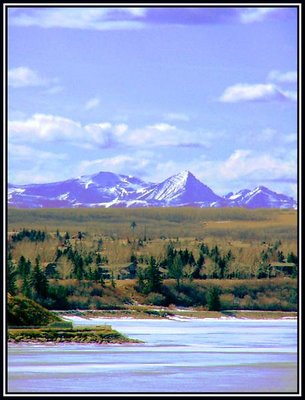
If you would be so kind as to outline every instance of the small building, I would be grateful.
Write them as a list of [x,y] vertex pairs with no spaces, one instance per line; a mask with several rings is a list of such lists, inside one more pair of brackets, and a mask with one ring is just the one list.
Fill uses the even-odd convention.
[[135,279],[136,277],[137,269],[137,265],[133,263],[132,263],[127,266],[120,269],[120,278],[123,279]]
[[273,262],[270,264],[275,273],[281,273],[285,275],[292,275],[296,273],[296,265],[295,263],[279,262]]

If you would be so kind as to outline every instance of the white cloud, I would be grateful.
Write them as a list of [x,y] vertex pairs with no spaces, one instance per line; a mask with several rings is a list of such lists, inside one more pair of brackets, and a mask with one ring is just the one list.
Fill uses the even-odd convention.
[[297,81],[297,71],[279,72],[281,71],[273,70],[268,75],[268,80],[270,80],[282,83],[296,83]]
[[46,78],[41,77],[37,72],[27,67],[23,66],[15,68],[13,68],[8,71],[8,77],[9,85],[16,88],[26,87],[33,86],[46,86],[50,83],[49,82]]
[[190,120],[189,116],[183,113],[166,113],[168,114],[164,114],[164,119],[171,121],[186,121],[186,122]]
[[83,124],[68,118],[54,115],[40,114],[36,114],[26,119],[12,120],[8,122],[9,142],[16,144],[39,143],[67,143],[76,147],[80,147],[84,149],[115,149],[125,148],[128,152],[130,149],[141,150],[146,150],[164,147],[175,148],[175,147],[188,148],[211,148],[212,144],[219,140],[222,134],[218,132],[206,132],[201,130],[189,131],[168,123],[160,122],[142,127],[138,128],[132,129],[125,123],[115,123],[106,122]]
[[236,179],[249,177],[259,179],[279,178],[284,177],[294,178],[297,170],[296,161],[294,158],[284,159],[280,158],[276,158],[267,153],[255,153],[250,150],[246,150],[238,149],[226,160],[221,164],[219,166],[219,172],[223,178],[234,180]]
[[296,101],[296,93],[289,91],[284,91],[272,83],[266,84],[237,84],[226,88],[224,92],[219,99],[221,102],[232,103],[238,102],[261,101]]
[[37,160],[50,160],[54,161],[59,160],[67,160],[69,155],[62,153],[57,153],[40,150],[38,150],[26,145],[20,145],[11,143],[8,147],[10,160],[11,159],[29,161],[34,159]]
[[14,143],[23,143],[40,141],[51,142],[68,142],[74,145],[90,148],[90,146],[110,148],[110,147],[125,146],[139,148],[145,148],[165,146],[173,147],[177,146],[186,147],[208,147],[212,141],[216,139],[216,135],[209,132],[196,131],[192,132],[187,131],[167,123],[158,123],[131,130],[126,124],[122,123],[113,124],[109,122],[93,123],[83,125],[79,122],[59,116],[42,114],[35,114],[27,119],[9,121],[8,125],[10,141]]
[[240,142],[244,146],[251,147],[252,150],[266,148],[265,146],[272,146],[273,154],[278,154],[276,153],[280,151],[287,152],[287,145],[293,145],[296,149],[297,133],[287,133],[281,132],[273,128],[268,127],[257,132],[255,129],[245,134],[240,136]]
[[73,139],[77,140],[82,137],[82,127],[79,123],[67,118],[57,116],[41,114],[35,114],[27,120],[9,121],[8,125],[10,138],[11,140],[32,141],[40,140],[49,141]]
[[[61,179],[68,179],[71,175],[64,175],[69,173],[71,168],[70,163],[66,162],[71,159],[68,154],[43,150],[36,145],[35,148],[25,144],[20,144],[8,143],[9,161],[9,182],[16,184],[43,183],[57,181]],[[57,172],[60,170],[60,178]]]
[[42,166],[41,165],[30,168],[19,170],[17,172],[9,174],[9,182],[15,184],[30,184],[43,183],[54,182],[58,181],[58,176],[57,172],[47,171],[48,170],[43,171]]
[[14,143],[22,143],[42,141],[45,142],[68,142],[77,146],[88,148],[91,146],[107,147],[116,144],[116,137],[120,137],[126,126],[122,124],[113,125],[107,122],[96,124],[91,124],[83,125],[80,123],[64,117],[44,114],[35,114],[26,120],[21,120],[9,121],[8,125],[10,141]]
[[210,136],[207,132],[207,139],[204,132],[194,131],[192,132],[181,129],[173,125],[165,123],[155,123],[157,124],[150,125],[130,131],[125,137],[126,142],[125,143],[131,146],[137,146],[151,147],[164,146],[175,147],[173,146],[187,147],[198,146],[207,147],[210,142]]
[[117,124],[114,128],[114,132],[116,137],[120,138],[121,137],[128,131],[128,125],[124,123],[119,123],[121,124]]
[[98,97],[94,97],[94,98],[89,99],[85,105],[85,109],[88,110],[94,109],[95,108],[99,106],[100,104],[100,99]]
[[135,174],[147,168],[151,161],[148,159],[141,157],[125,155],[117,155],[117,156],[98,159],[92,160],[87,160],[81,161],[79,168],[80,172],[80,175],[96,172],[98,170],[109,171],[117,173],[125,174],[129,171]]
[[10,15],[9,20],[10,24],[23,27],[36,26],[43,28],[57,28],[55,27],[74,29],[104,30],[123,29],[138,29],[143,27],[142,22],[130,19],[144,15],[145,9],[133,7],[127,8],[113,8],[107,7],[87,8],[75,7],[67,8],[45,7],[47,8],[33,9],[29,12],[25,9],[17,13]]
[[60,93],[64,91],[64,87],[62,86],[57,85],[57,86],[52,87],[46,90],[46,93],[49,94],[54,95]]
[[260,22],[267,18],[270,14],[276,13],[278,10],[277,8],[267,7],[255,8],[251,7],[253,8],[247,8],[243,9],[242,7],[240,14],[240,21],[243,23],[247,24],[249,23]]

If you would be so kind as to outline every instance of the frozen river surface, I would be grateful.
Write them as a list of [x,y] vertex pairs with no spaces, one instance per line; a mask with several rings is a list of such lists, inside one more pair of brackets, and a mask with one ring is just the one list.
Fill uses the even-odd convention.
[[108,324],[119,331],[131,337],[145,341],[145,344],[112,345],[82,344],[10,344],[8,354],[8,393],[139,393],[270,393],[297,393],[297,320],[260,320],[206,319],[171,320],[95,319],[85,320],[74,316],[73,320],[75,325],[99,325]]

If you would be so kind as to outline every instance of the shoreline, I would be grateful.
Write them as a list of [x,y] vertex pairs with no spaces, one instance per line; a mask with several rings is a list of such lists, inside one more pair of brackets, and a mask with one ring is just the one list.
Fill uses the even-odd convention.
[[[143,317],[142,313],[136,312],[129,316],[115,315],[107,316],[102,310],[71,310],[58,312],[63,321],[71,323],[71,327],[56,328],[47,326],[34,328],[18,327],[8,329],[8,344],[12,345],[17,344],[39,344],[43,345],[70,344],[126,345],[133,344],[139,344],[144,343],[137,339],[130,338],[112,328],[111,323],[112,320],[145,321],[149,323],[157,320],[183,322],[195,320],[222,322],[231,321],[239,322],[244,321],[255,321],[259,322],[270,321],[297,321],[298,317],[296,312],[279,312],[248,310],[224,312],[198,311],[190,311],[184,309],[166,314],[162,309],[162,316],[156,313]],[[87,320],[90,324],[83,324]]]
[[142,343],[139,340],[130,338],[112,328],[111,326],[106,325],[98,327],[83,327],[61,328],[42,327],[38,328],[8,328],[8,343],[41,343],[39,344],[52,343],[56,344],[59,343],[107,344],[113,344]]
[[181,309],[155,308],[144,308],[143,306],[139,306],[139,308],[135,308],[123,310],[70,310],[54,311],[59,316],[67,321],[74,318],[88,319],[88,320],[100,318],[109,320],[114,319],[126,319],[130,320],[137,319],[145,320],[156,319],[178,320],[199,319],[217,319],[221,320],[225,319],[236,320],[242,319],[257,320],[298,320],[298,313],[294,311],[274,311],[252,310],[235,310],[213,311],[190,309]]

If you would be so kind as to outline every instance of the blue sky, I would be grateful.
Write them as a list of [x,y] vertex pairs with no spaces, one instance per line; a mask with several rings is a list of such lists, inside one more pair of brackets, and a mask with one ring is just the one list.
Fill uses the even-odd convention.
[[8,7],[8,148],[9,182],[19,184],[57,181],[101,171],[110,171],[139,177],[157,183],[181,170],[189,170],[218,194],[264,185],[276,191],[297,197],[297,35],[297,9],[293,7],[195,7],[86,7],[61,8]]

